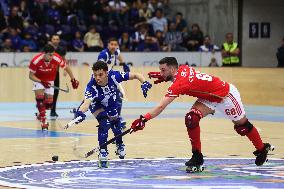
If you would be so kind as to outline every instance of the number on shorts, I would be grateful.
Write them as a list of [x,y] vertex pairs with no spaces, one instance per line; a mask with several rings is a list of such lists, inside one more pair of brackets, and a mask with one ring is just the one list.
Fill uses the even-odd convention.
[[225,113],[228,115],[235,115],[236,113],[236,112],[235,108],[231,108],[233,109],[225,109]]

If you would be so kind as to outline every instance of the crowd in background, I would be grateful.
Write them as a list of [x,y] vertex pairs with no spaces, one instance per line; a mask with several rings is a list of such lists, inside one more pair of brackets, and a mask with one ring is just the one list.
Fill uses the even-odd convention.
[[32,1],[24,0],[0,0],[0,39],[2,52],[32,52],[41,50],[44,45],[48,42],[53,34],[60,34],[61,42],[60,46],[65,46],[68,51],[99,51],[106,47],[107,38],[114,37],[119,39],[120,47],[122,51],[207,51],[220,50],[217,46],[211,44],[210,36],[204,36],[198,24],[193,23],[189,25],[180,12],[172,14],[168,0],[64,0],[36,0]]

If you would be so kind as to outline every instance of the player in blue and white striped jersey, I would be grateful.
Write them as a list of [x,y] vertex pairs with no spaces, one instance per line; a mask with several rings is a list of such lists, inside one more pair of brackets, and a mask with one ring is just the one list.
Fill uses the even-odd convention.
[[[98,140],[100,146],[106,142],[107,142],[109,128],[111,128],[115,136],[116,136],[122,133],[121,124],[121,119],[119,115],[119,103],[117,98],[118,88],[119,83],[129,80],[137,79],[142,83],[141,86],[142,91],[145,98],[147,97],[147,92],[153,86],[146,80],[142,74],[127,72],[122,72],[110,70],[108,72],[108,67],[106,63],[102,61],[98,61],[92,66],[93,75],[86,88],[85,93],[85,98],[83,102],[79,108],[75,113],[75,119],[78,119],[76,123],[77,124],[83,121],[86,117],[85,112],[89,109],[96,118],[99,124],[98,133]],[[116,152],[119,158],[123,159],[125,155],[125,146],[123,143],[122,137],[118,137],[116,141],[117,150]],[[100,149],[99,162],[99,167],[107,167],[107,147]]]

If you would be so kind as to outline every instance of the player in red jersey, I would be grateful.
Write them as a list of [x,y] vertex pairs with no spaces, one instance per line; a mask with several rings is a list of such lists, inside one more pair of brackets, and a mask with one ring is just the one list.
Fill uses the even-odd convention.
[[[217,109],[233,122],[235,131],[242,136],[247,136],[257,150],[253,153],[257,156],[255,162],[258,166],[263,164],[266,160],[268,151],[274,149],[269,143],[263,143],[261,138],[256,128],[249,121],[246,116],[239,92],[235,86],[222,80],[217,77],[202,73],[187,65],[183,65],[179,67],[176,58],[172,57],[165,57],[159,61],[160,72],[149,72],[150,76],[159,79],[154,82],[159,83],[165,81],[172,81],[171,85],[168,89],[167,93],[158,106],[157,106],[146,114],[135,120],[131,126],[134,132],[142,129],[145,127],[145,123],[151,119],[159,115],[166,107],[169,104],[180,95],[186,95],[196,97],[198,98],[190,110],[185,117],[185,123],[190,141],[191,141],[193,157],[185,164],[188,166],[189,171],[196,171],[203,163],[203,156],[201,152],[200,129],[199,123],[201,119],[209,114],[213,114]],[[194,170],[191,169],[195,166]]]
[[54,47],[50,45],[46,45],[41,53],[37,54],[31,61],[29,67],[30,70],[29,77],[33,82],[33,91],[35,92],[36,104],[39,112],[37,116],[41,123],[42,129],[48,129],[48,124],[46,121],[46,109],[50,109],[52,107],[54,90],[51,86],[53,86],[56,75],[57,66],[59,65],[60,67],[65,69],[71,79],[72,86],[74,89],[78,88],[79,82],[75,79],[71,70],[67,65],[65,60],[61,56],[54,52],[55,51]]

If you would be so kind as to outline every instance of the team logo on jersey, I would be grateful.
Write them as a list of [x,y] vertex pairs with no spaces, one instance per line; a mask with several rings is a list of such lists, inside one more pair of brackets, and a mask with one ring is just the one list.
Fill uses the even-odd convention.
[[120,73],[123,79],[124,77],[125,79],[126,72],[120,72]]

